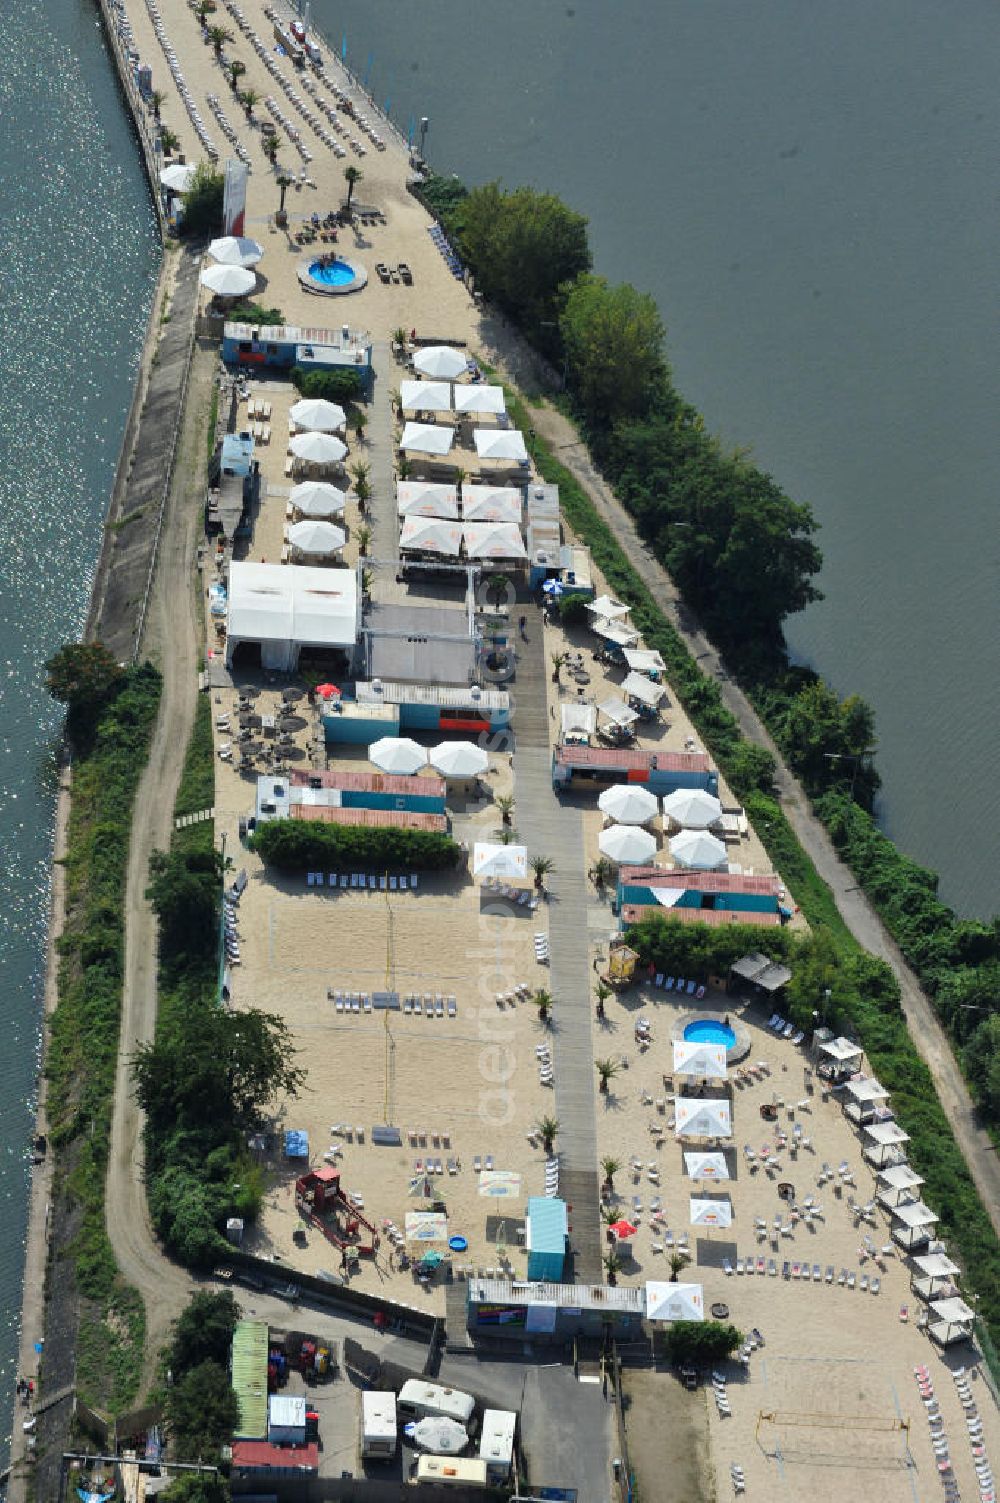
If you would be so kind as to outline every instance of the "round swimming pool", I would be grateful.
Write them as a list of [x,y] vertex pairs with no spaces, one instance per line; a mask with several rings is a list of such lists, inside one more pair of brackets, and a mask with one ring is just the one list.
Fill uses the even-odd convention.
[[331,261],[316,259],[309,264],[308,271],[311,278],[322,285],[332,287],[343,287],[355,280],[355,269],[347,262],[336,258]]
[[305,289],[313,293],[329,295],[349,294],[365,286],[367,282],[367,272],[361,264],[352,262],[343,257],[327,254],[299,262],[297,269],[298,280]]
[[725,1046],[728,1051],[736,1044],[736,1033],[729,1025],[715,1019],[697,1019],[686,1025],[683,1031],[684,1040],[693,1043],[720,1044]]

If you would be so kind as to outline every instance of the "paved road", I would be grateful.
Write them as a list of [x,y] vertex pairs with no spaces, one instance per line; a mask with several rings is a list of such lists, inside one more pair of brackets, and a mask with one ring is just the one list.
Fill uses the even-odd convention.
[[[775,785],[786,816],[821,877],[831,888],[839,913],[860,944],[890,965],[900,984],[903,1011],[914,1043],[931,1072],[939,1097],[995,1229],[1000,1236],[1000,1161],[988,1134],[978,1124],[975,1109],[945,1033],[917,979],[869,901],[857,887],[855,876],[839,857],[823,825],[812,812],[808,798],[781,758],[780,752],[745,695],[728,679],[718,680],[725,706],[735,715],[747,740],[766,747],[776,759]],[[592,465],[573,425],[554,408],[533,408],[535,429],[584,487],[705,674],[716,675],[724,668],[718,653],[701,629],[692,626],[673,581],[638,535],[630,516]]]

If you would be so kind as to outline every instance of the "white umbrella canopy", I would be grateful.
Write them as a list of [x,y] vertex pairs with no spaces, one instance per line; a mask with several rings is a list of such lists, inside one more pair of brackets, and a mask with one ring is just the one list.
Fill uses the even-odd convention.
[[518,462],[525,462],[528,457],[522,434],[518,430],[506,429],[491,429],[475,428],[473,434],[476,451],[480,458]]
[[486,413],[499,415],[505,412],[505,395],[502,387],[477,384],[455,386],[454,393],[454,406],[456,411],[462,413]]
[[209,244],[208,253],[216,263],[246,267],[256,266],[264,256],[263,247],[256,241],[248,237],[226,236],[214,240]]
[[627,785],[613,785],[600,794],[598,801],[599,808],[605,814],[622,825],[644,825],[658,813],[658,801],[655,795],[640,786]]
[[443,742],[432,748],[429,753],[429,762],[442,776],[460,779],[474,777],[486,772],[489,765],[489,758],[487,752],[470,741],[459,741],[455,742]]
[[655,854],[657,847],[656,839],[652,834],[636,826],[615,824],[600,832],[598,844],[601,852],[611,860],[619,864],[640,864],[650,861]]
[[730,1179],[727,1161],[724,1154],[717,1152],[693,1152],[685,1151],[683,1155],[687,1177],[695,1180],[722,1181]]
[[462,494],[462,510],[464,520],[470,522],[499,522],[520,524],[523,508],[521,493],[516,487],[505,487],[463,483]]
[[688,1321],[704,1321],[704,1304],[703,1287],[699,1284],[690,1284],[667,1282],[646,1282],[646,1318],[651,1321],[683,1320]]
[[467,372],[467,357],[454,348],[447,346],[431,346],[417,352],[413,361],[415,369],[427,376],[447,381],[455,379]]
[[178,193],[185,193],[190,185],[195,173],[195,165],[176,163],[162,169],[160,173],[160,182],[169,189]]
[[429,552],[446,557],[458,557],[461,547],[462,531],[457,522],[419,515],[403,517],[399,543],[400,550]]
[[344,530],[327,521],[307,519],[292,525],[288,531],[288,541],[298,551],[312,555],[321,556],[340,551],[346,542],[346,535]]
[[727,1051],[724,1044],[712,1044],[673,1040],[674,1072],[703,1079],[725,1079],[727,1072]]
[[487,522],[468,522],[463,525],[463,540],[469,558],[503,559],[526,558],[526,550],[519,526],[513,523]]
[[216,264],[203,269],[200,275],[200,283],[218,296],[242,296],[248,294],[255,288],[257,281],[256,274],[250,269],[235,265],[220,265]]
[[400,482],[397,487],[397,508],[399,516],[420,516],[454,520],[458,518],[457,488],[453,485],[423,482]]
[[408,421],[405,425],[400,443],[401,450],[438,456],[445,456],[450,452],[454,439],[454,430],[449,427]]
[[319,432],[305,432],[291,437],[289,448],[295,457],[308,462],[319,464],[330,464],[342,461],[347,454],[347,447],[340,439],[333,435]]
[[427,751],[413,740],[408,738],[384,737],[369,746],[369,760],[382,771],[392,774],[412,775],[427,764]]
[[732,1206],[729,1200],[712,1200],[691,1197],[690,1202],[690,1225],[698,1226],[726,1228],[732,1225]]
[[289,417],[299,428],[321,432],[332,432],[346,426],[346,415],[342,407],[337,404],[321,399],[304,399],[295,403],[290,409]]
[[407,380],[400,383],[400,407],[405,411],[451,412],[452,408],[451,389],[447,382],[435,381],[411,381]]
[[473,877],[525,878],[527,874],[527,848],[523,845],[476,842],[473,851]]
[[303,516],[312,518],[325,519],[343,512],[346,504],[346,494],[328,483],[315,481],[302,483],[292,488],[288,498],[291,506]]
[[618,601],[605,594],[587,604],[587,610],[597,616],[610,620],[622,619],[630,613],[630,606]]
[[722,808],[720,800],[703,789],[679,788],[662,799],[663,814],[685,829],[706,829],[721,818]]
[[731,1106],[728,1100],[696,1097],[689,1098],[678,1096],[675,1100],[675,1133],[678,1138],[685,1136],[708,1137],[730,1137],[732,1132]]
[[716,870],[726,865],[727,858],[726,847],[720,840],[705,831],[693,830],[685,830],[670,839],[669,846],[671,854],[678,863],[691,869],[706,870]]

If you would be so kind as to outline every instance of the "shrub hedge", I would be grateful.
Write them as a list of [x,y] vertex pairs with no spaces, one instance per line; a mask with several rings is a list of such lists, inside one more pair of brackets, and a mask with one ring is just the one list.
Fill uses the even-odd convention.
[[342,826],[302,820],[271,820],[258,827],[249,845],[267,863],[285,871],[301,871],[313,868],[340,871],[400,868],[415,870],[442,870],[456,866],[461,855],[460,846],[449,836],[439,832],[386,827]]

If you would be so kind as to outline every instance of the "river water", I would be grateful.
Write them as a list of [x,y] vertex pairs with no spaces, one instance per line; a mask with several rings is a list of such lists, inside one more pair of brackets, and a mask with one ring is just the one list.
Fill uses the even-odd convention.
[[2,976],[4,1041],[0,1056],[0,1389],[0,1456],[4,1456],[17,1350],[28,1166],[40,1032],[43,963],[54,799],[54,761],[61,716],[44,692],[44,660],[65,640],[79,634],[85,617],[104,519],[159,259],[159,245],[149,195],[90,0],[21,0],[0,7],[0,192],[0,340],[3,400],[0,423],[0,972]]
[[795,498],[810,501],[822,526],[824,602],[789,623],[788,638],[841,692],[860,691],[877,709],[883,825],[904,850],[941,872],[943,895],[965,913],[1000,910],[1000,875],[989,791],[1000,724],[998,480],[995,397],[1000,381],[995,295],[1000,219],[998,179],[1000,10],[993,0],[846,0],[824,7],[793,0],[547,0],[399,5],[392,0],[313,0],[313,15],[351,66],[404,128],[428,115],[427,155],[436,169],[472,183],[496,177],[552,189],[589,216],[597,271],[654,293],[663,312],[677,384],[727,443],[746,446]]

